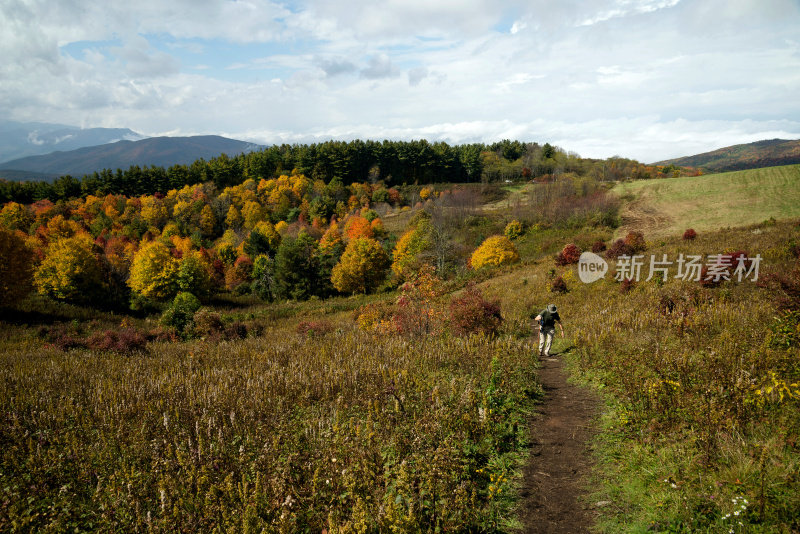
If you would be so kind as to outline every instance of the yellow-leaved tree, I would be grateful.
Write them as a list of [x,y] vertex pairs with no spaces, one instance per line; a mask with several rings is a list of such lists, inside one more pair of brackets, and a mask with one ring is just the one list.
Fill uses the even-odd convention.
[[504,231],[505,236],[512,240],[519,238],[523,233],[524,229],[522,223],[517,220],[513,220],[507,224]]
[[216,224],[216,218],[210,205],[206,204],[201,210],[199,220],[199,227],[204,236],[209,237],[214,235]]
[[33,220],[32,216],[25,206],[15,202],[7,202],[0,211],[0,225],[1,225],[11,230],[20,230],[27,231]]
[[431,230],[431,224],[429,220],[423,218],[405,232],[396,243],[393,253],[393,261],[391,267],[394,274],[399,277],[406,278],[412,273],[417,271],[422,264],[422,256],[424,252],[430,249],[432,245],[430,236]]
[[106,278],[92,240],[89,236],[84,234],[55,240],[49,245],[44,259],[36,271],[34,277],[35,286],[40,293],[54,299],[83,304],[101,303],[107,292]]
[[361,237],[349,241],[339,262],[332,270],[331,281],[337,290],[344,293],[366,293],[376,288],[385,279],[386,271],[389,266],[389,258],[378,241],[371,238]]
[[153,241],[142,246],[133,257],[128,284],[132,291],[140,296],[155,300],[165,300],[174,296],[178,290],[179,272],[180,262],[171,253],[170,249],[160,241]]
[[160,229],[165,225],[169,218],[169,213],[162,199],[159,199],[152,196],[143,196],[141,199],[141,217],[148,225]]
[[0,228],[0,306],[7,306],[14,303],[28,294],[32,288],[33,264],[33,253],[26,243],[24,237],[20,233]]
[[496,235],[487,238],[473,253],[470,259],[470,266],[474,269],[479,269],[485,266],[496,266],[518,262],[520,258],[516,248],[508,237],[504,236]]

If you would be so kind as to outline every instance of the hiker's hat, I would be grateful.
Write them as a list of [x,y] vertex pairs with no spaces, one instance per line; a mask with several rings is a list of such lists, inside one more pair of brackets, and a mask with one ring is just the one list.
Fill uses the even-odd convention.
[[547,307],[548,311],[551,313],[555,313],[557,310],[557,306],[554,304],[549,304]]

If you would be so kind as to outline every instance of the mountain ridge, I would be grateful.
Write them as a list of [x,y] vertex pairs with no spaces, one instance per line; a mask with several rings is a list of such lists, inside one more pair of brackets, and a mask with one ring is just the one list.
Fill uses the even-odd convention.
[[30,156],[0,163],[0,177],[11,179],[50,179],[54,176],[67,175],[80,176],[107,169],[128,169],[131,165],[169,167],[176,164],[190,164],[199,159],[209,159],[224,153],[233,155],[258,149],[261,145],[214,135],[183,137],[152,137],[135,141],[123,140],[117,142],[81,148],[69,151],[57,151],[43,155]]
[[771,139],[758,141],[751,143],[734,145],[699,154],[666,160],[654,163],[654,165],[666,165],[673,164],[679,166],[698,167],[709,172],[722,172],[787,165],[800,163],[800,140]]
[[48,154],[56,150],[68,151],[90,146],[94,146],[111,143],[121,140],[140,140],[147,137],[127,128],[83,128],[61,124],[37,122],[21,122],[5,120],[0,120],[0,163],[32,156]]

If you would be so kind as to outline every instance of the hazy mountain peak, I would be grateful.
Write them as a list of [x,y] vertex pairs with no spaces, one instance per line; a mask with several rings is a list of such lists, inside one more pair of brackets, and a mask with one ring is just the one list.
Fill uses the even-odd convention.
[[34,122],[0,121],[0,162],[8,161],[30,156],[47,154],[57,150],[68,151],[85,147],[111,143],[121,140],[128,140],[132,141],[144,139],[144,136],[127,128],[82,128],[60,124]]

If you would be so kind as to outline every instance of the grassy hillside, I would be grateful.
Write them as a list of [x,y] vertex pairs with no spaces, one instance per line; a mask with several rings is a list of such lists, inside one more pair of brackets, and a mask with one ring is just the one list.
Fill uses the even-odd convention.
[[688,228],[703,231],[758,223],[771,218],[782,219],[800,216],[800,165],[793,165],[692,177],[687,177],[627,182],[614,187],[613,192],[626,201],[622,209],[623,230],[634,229],[642,231],[649,236],[676,234]]
[[[193,338],[164,330],[155,314],[127,316],[31,297],[0,313],[0,492],[0,531],[107,530],[111,531],[426,532],[513,532],[521,469],[529,443],[526,422],[540,393],[529,313],[553,301],[561,309],[567,336],[555,346],[576,377],[596,388],[605,399],[592,498],[603,532],[792,532],[800,529],[800,364],[800,227],[796,221],[762,222],[794,213],[787,200],[797,187],[797,166],[736,174],[735,188],[714,177],[625,184],[620,195],[625,213],[636,213],[666,196],[677,225],[644,227],[648,256],[709,255],[742,251],[762,257],[760,279],[707,284],[671,278],[646,281],[622,284],[614,280],[615,262],[603,281],[581,284],[575,265],[557,265],[552,254],[571,242],[583,249],[612,242],[616,206],[600,187],[576,181],[516,188],[504,199],[446,194],[425,204],[434,222],[454,235],[458,250],[440,249],[458,259],[468,255],[486,236],[501,232],[511,217],[527,222],[525,231],[514,240],[521,262],[474,272],[460,265],[446,282],[423,276],[409,288],[362,296],[269,303],[224,292],[194,316]],[[757,225],[739,226],[740,217],[715,230],[695,224],[700,234],[692,241],[681,240],[685,219],[703,222],[704,211],[728,210],[731,217],[757,210]],[[504,318],[496,335],[461,336],[455,325],[473,312],[492,309],[496,301]],[[400,233],[419,208],[410,208],[386,217],[388,231]],[[469,295],[472,281],[488,300],[455,300]],[[559,276],[566,286],[564,294],[550,290]]]
[[698,167],[708,172],[719,172],[776,166],[800,163],[800,140],[788,140],[774,139],[760,141],[752,143],[736,145],[701,154],[659,162],[660,166],[671,164],[682,166]]
[[[641,281],[629,287],[614,280],[615,262],[604,279],[587,285],[579,281],[576,266],[557,267],[550,257],[497,275],[483,284],[486,293],[501,300],[507,320],[522,325],[530,311],[550,301],[558,304],[568,340],[557,339],[556,351],[566,355],[574,373],[594,386],[606,399],[602,434],[594,445],[598,464],[590,503],[606,502],[599,511],[601,532],[795,532],[800,526],[800,425],[800,345],[798,335],[800,272],[796,248],[800,238],[800,227],[795,221],[708,232],[689,242],[676,235],[666,236],[641,254],[675,261],[680,253],[707,256],[742,249],[763,256],[758,282],[731,280],[713,288],[675,278],[677,266],[673,265],[666,283],[657,276],[647,283],[648,266],[643,267]],[[555,275],[564,278],[569,292],[555,295],[548,290]]]

